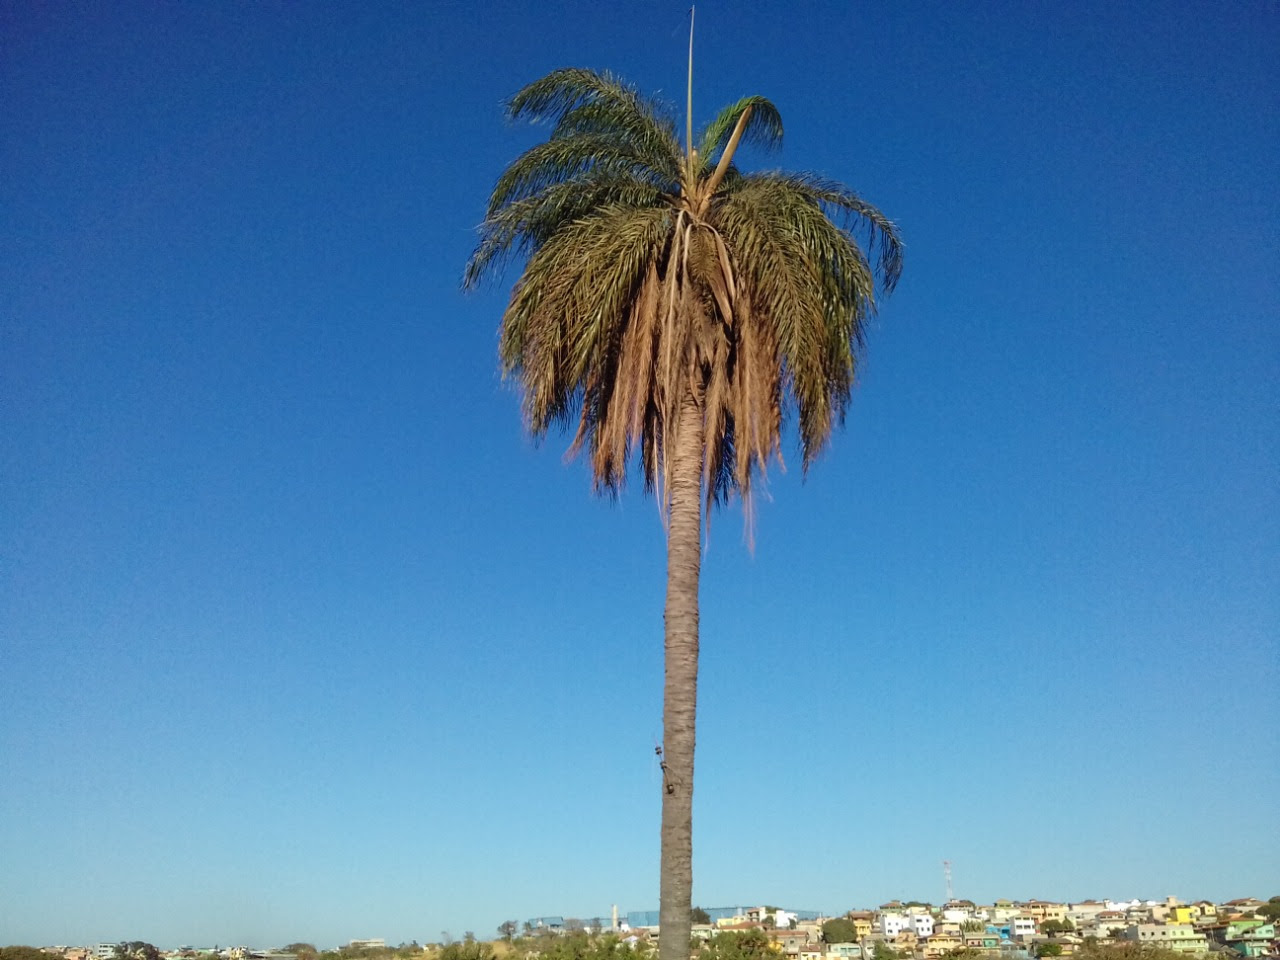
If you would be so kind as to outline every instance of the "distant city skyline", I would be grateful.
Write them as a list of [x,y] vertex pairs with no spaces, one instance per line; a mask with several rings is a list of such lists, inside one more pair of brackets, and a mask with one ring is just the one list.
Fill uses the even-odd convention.
[[[833,911],[817,911],[792,907],[777,907],[783,912],[796,915],[804,922],[841,917],[858,910],[879,914],[882,908],[895,904],[904,910],[915,903],[924,903],[940,911],[949,903],[970,902],[980,909],[1006,902],[1022,907],[1037,904],[1060,904],[1070,906],[1086,904],[1113,904],[1117,906],[1160,906],[1172,900],[1184,904],[1211,903],[1219,906],[1252,897],[1263,903],[1276,894],[1263,893],[1220,899],[1167,896],[1158,898],[1130,897],[1069,899],[998,897],[982,900],[960,897],[936,902],[914,898],[890,898],[874,903],[860,904]],[[302,938],[270,944],[231,940],[202,943],[191,941],[167,945],[154,940],[147,940],[164,950],[205,949],[219,945],[226,949],[233,945],[262,949],[277,949],[292,943],[309,943],[323,950],[356,945],[401,945],[413,942],[425,944],[461,939],[466,933],[474,933],[479,940],[499,939],[491,931],[498,930],[506,920],[496,920],[489,928],[468,926],[456,934],[445,928],[437,937],[417,936],[400,939],[389,937],[350,937],[333,941]],[[575,921],[585,926],[599,919],[602,929],[610,930],[613,910],[612,904],[607,912],[593,914],[547,913],[515,919],[518,934],[539,929],[539,921]],[[775,900],[750,900],[735,906],[695,906],[711,914],[712,922],[736,915],[730,911],[750,911],[777,904]],[[657,927],[657,907],[651,910],[619,910],[619,921],[629,928]],[[123,938],[76,941],[60,940],[31,946],[75,945],[85,947],[100,947],[122,942]],[[147,938],[129,937],[133,940]]]

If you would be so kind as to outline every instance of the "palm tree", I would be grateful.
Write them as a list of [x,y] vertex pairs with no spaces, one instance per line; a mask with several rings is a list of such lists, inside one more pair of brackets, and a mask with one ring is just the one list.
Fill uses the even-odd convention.
[[691,826],[698,644],[698,593],[703,512],[737,494],[749,509],[752,480],[779,451],[784,417],[793,415],[806,470],[845,413],[866,322],[875,309],[875,290],[892,291],[901,270],[901,246],[896,226],[844,185],[808,175],[740,172],[733,160],[741,142],[777,146],[783,136],[780,116],[769,100],[753,95],[723,109],[695,141],[687,124],[685,148],[666,109],[607,73],[563,68],[525,87],[508,102],[508,117],[547,122],[551,136],[513,161],[496,183],[464,281],[469,288],[514,256],[526,259],[501,321],[500,356],[504,373],[519,379],[529,429],[536,437],[577,420],[571,451],[589,454],[595,489],[617,495],[637,454],[647,489],[659,497],[667,532],[667,568],[660,902],[661,960],[689,960],[692,879]]

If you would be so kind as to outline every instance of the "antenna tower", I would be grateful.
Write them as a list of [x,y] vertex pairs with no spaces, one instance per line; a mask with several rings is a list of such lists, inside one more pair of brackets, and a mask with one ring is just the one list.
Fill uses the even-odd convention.
[[954,898],[952,880],[951,861],[945,858],[942,862],[945,884],[946,898],[946,902],[951,902]]

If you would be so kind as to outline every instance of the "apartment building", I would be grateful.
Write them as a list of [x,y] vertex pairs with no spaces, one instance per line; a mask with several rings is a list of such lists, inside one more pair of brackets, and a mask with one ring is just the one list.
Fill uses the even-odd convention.
[[1144,923],[1142,924],[1131,924],[1125,929],[1124,936],[1126,940],[1147,944],[1185,954],[1205,953],[1209,949],[1206,937],[1189,924],[1164,924]]
[[1049,920],[1063,921],[1067,918],[1067,908],[1066,904],[1032,900],[1021,904],[1021,912],[1025,915],[1032,917],[1039,925]]
[[1010,935],[1012,940],[1029,939],[1035,935],[1037,931],[1036,921],[1034,917],[1024,914],[1018,914],[1011,918],[1009,922]]

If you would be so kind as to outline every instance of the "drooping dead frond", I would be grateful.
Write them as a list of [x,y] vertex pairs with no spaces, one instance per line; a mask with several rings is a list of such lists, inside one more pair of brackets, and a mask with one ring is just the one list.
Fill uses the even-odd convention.
[[[525,390],[525,411],[534,435],[545,433],[552,423],[569,415],[568,405],[575,392],[600,382],[642,276],[666,235],[669,210],[612,206],[570,224],[553,236],[532,256],[505,312],[499,349],[505,373],[518,375]],[[588,424],[599,417],[593,392],[583,397]]]

